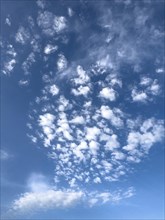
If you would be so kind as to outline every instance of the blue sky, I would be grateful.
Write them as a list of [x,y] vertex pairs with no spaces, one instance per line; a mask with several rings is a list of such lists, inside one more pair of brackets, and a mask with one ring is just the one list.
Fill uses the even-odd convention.
[[133,0],[95,1],[19,1],[1,1],[1,33],[0,43],[1,49],[1,211],[2,219],[124,219],[164,219],[164,71],[164,1],[137,1]]

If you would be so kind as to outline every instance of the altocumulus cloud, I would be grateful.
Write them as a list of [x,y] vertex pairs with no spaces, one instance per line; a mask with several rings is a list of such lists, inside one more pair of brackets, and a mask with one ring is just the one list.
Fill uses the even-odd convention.
[[[133,164],[139,163],[149,154],[151,147],[163,141],[164,125],[160,115],[153,113],[143,115],[143,107],[150,110],[152,105],[162,98],[162,86],[161,77],[164,70],[161,55],[162,51],[163,29],[153,21],[154,11],[150,4],[144,3],[144,8],[136,1],[100,1],[98,7],[92,3],[88,4],[89,10],[94,10],[97,15],[94,25],[82,2],[77,3],[82,13],[77,12],[75,7],[63,5],[64,10],[54,11],[49,7],[53,2],[37,0],[37,10],[35,16],[30,15],[25,18],[27,25],[19,24],[13,35],[14,43],[3,40],[1,41],[2,53],[4,60],[2,64],[2,74],[7,75],[14,73],[15,67],[20,68],[22,74],[18,82],[18,86],[31,88],[31,80],[37,71],[41,72],[38,82],[42,81],[40,90],[31,102],[31,107],[27,124],[29,131],[27,135],[35,145],[43,147],[54,164],[53,184],[49,184],[47,178],[40,174],[32,174],[27,182],[27,191],[21,195],[13,202],[12,211],[34,211],[42,209],[51,209],[71,207],[77,204],[87,204],[91,207],[98,204],[103,204],[108,202],[115,203],[123,199],[130,198],[136,193],[132,186],[124,190],[97,190],[98,185],[120,183],[121,178],[126,178],[132,170]],[[150,75],[144,67],[148,60],[153,70]],[[14,22],[7,16],[4,23],[10,28]],[[92,183],[94,190],[88,191]],[[67,188],[60,187],[63,182]],[[38,69],[33,67],[38,64]],[[26,46],[28,50],[24,50]]]

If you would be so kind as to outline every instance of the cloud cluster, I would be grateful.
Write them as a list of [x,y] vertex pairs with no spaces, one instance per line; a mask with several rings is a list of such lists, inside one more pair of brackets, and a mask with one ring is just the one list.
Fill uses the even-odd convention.
[[42,30],[43,34],[47,35],[48,36],[53,36],[57,33],[59,34],[64,31],[67,27],[67,21],[65,17],[63,16],[57,16],[52,13],[48,11],[43,11],[45,12],[39,12],[39,14],[37,20],[38,25]]
[[[58,88],[56,85],[52,85],[53,79],[46,82],[47,90],[43,90],[43,94],[40,98],[41,111],[37,112],[38,106],[34,115],[34,122],[39,121],[37,132],[34,136],[39,143],[42,142],[44,146],[48,148],[48,152],[49,157],[56,161],[55,168],[55,175],[54,180],[56,184],[60,183],[61,179],[65,180],[71,187],[91,183],[97,184],[106,182],[119,181],[121,177],[127,175],[131,167],[131,163],[138,163],[148,154],[151,147],[155,144],[163,140],[163,121],[155,118],[144,118],[136,124],[138,119],[123,111],[122,108],[111,106],[113,90],[114,90],[120,99],[120,90],[122,83],[118,75],[109,76],[107,72],[102,73],[102,79],[96,80],[96,74],[91,71],[85,71],[83,67],[79,65],[75,68],[74,73],[66,85],[71,89],[66,92],[62,87]],[[145,86],[148,91],[153,91],[156,81],[143,77],[140,82],[141,86]],[[99,96],[105,87],[109,93],[105,92],[104,96]],[[52,104],[52,96],[48,96],[50,92],[53,96],[53,91],[55,98]],[[112,92],[106,85],[111,84]],[[89,91],[84,89],[89,87]]]
[[[38,82],[40,86],[39,96],[34,98],[29,115],[29,120],[27,124],[29,131],[28,137],[35,143],[47,148],[48,156],[54,163],[54,184],[59,187],[62,182],[72,189],[61,190],[53,188],[47,184],[42,176],[32,176],[27,186],[31,189],[15,201],[13,206],[14,210],[31,210],[35,207],[40,208],[46,208],[68,207],[85,199],[90,206],[109,201],[115,202],[133,195],[133,188],[129,188],[126,192],[87,192],[75,189],[81,186],[87,187],[92,183],[96,188],[98,184],[118,181],[129,173],[133,163],[139,163],[144,157],[148,155],[151,148],[163,140],[164,126],[160,117],[143,114],[143,106],[150,110],[153,104],[157,103],[157,97],[162,98],[162,87],[161,76],[164,71],[162,57],[163,52],[162,45],[164,34],[163,25],[158,25],[154,20],[156,11],[152,4],[144,3],[143,8],[138,1],[103,1],[87,4],[90,10],[91,5],[97,15],[94,21],[90,14],[84,8],[83,3],[79,2],[80,12],[70,5],[63,5],[63,12],[50,9],[46,1],[38,0],[33,4],[37,4],[37,11],[35,16],[30,15],[24,19],[27,25],[19,24],[15,31],[9,34],[14,37],[14,44],[4,40],[1,42],[3,62],[2,67],[2,72],[7,75],[14,71],[14,67],[19,63],[18,68],[23,73],[18,82],[20,86],[31,86],[30,81],[38,70]],[[13,22],[8,15],[4,21],[8,28],[12,27]],[[151,73],[145,73],[149,62]]]
[[146,103],[153,100],[154,97],[159,95],[161,92],[161,88],[159,84],[157,79],[154,79],[154,80],[148,77],[142,76],[139,85],[140,85],[138,89],[136,85],[135,88],[134,87],[131,94],[133,102],[139,102]]
[[134,187],[130,187],[124,191],[120,190],[112,192],[105,191],[101,192],[95,191],[91,192],[79,190],[68,190],[64,189],[58,190],[54,189],[49,185],[45,181],[45,177],[40,174],[35,173],[28,179],[28,187],[30,184],[30,191],[23,194],[17,199],[13,203],[11,211],[15,213],[15,212],[20,213],[31,213],[43,210],[46,211],[53,209],[63,209],[74,206],[79,204],[91,207],[95,205],[101,205],[107,203],[115,203],[120,201],[120,200],[132,197],[135,193]]

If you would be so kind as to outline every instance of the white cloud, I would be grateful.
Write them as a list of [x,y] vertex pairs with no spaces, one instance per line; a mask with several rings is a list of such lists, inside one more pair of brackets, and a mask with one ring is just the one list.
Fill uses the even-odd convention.
[[55,116],[49,113],[45,113],[47,114],[41,115],[40,114],[39,119],[38,121],[40,126],[42,127],[43,131],[43,132],[46,136],[46,138],[44,138],[44,146],[47,147],[50,145],[50,140],[51,142],[54,138],[54,132],[55,126],[54,124]]
[[148,154],[149,149],[156,143],[162,141],[164,134],[164,129],[163,122],[160,120],[157,121],[152,118],[145,120],[140,126],[140,131],[133,131],[129,132],[127,139],[127,145],[122,148],[127,151],[131,156],[129,159],[129,160],[137,162],[136,161],[140,162],[139,161],[141,160],[136,160],[142,157],[146,154]]
[[43,11],[45,12],[40,12],[37,19],[38,26],[41,27],[43,33],[48,36],[53,36],[58,33],[59,34],[64,31],[67,27],[67,21],[65,17],[61,16],[57,16],[52,13],[48,11]]
[[146,77],[142,77],[140,83],[140,85],[145,86],[147,86],[151,84],[152,80],[151,78]]
[[74,150],[73,148],[73,153],[81,160],[79,161],[84,160],[85,160],[84,154],[82,153],[80,149],[76,148]]
[[87,81],[88,83],[90,79],[86,72],[85,72],[81,66],[77,66],[77,71],[78,77],[71,80],[77,85],[82,85],[87,83]]
[[129,198],[135,195],[135,189],[133,187],[129,187],[126,191],[122,190],[120,190],[112,192],[106,192],[108,191],[102,192],[93,192],[89,193],[89,198],[88,203],[90,207],[93,207],[95,205],[99,205],[97,204],[101,205],[106,203],[109,202],[113,204],[117,203],[122,200],[128,198]]
[[22,26],[18,29],[18,30],[15,37],[16,42],[17,42],[23,45],[27,43],[27,42],[30,38],[30,34],[28,30],[29,29],[27,29]]
[[61,208],[66,208],[74,205],[80,201],[82,200],[83,194],[82,192],[70,191],[64,191],[58,190],[58,191],[51,189],[49,189],[49,190],[41,192],[31,192],[23,194],[20,198],[14,201],[13,208],[14,211],[21,211],[28,212],[40,210],[45,210]]
[[103,57],[97,61],[97,65],[100,67],[111,68],[113,68],[113,63],[111,61],[109,53],[108,55],[107,55],[104,57]]
[[58,59],[57,62],[57,67],[58,71],[62,71],[67,68],[67,64],[68,64],[67,60],[63,54],[60,54]]
[[151,92],[152,95],[158,95],[160,92],[160,87],[157,80],[154,80],[150,87],[147,88],[148,91]]
[[14,45],[9,44],[7,47],[7,49],[6,54],[9,55],[14,58],[18,55],[17,54],[13,46]]
[[88,147],[88,145],[86,141],[81,141],[79,145],[76,147],[80,150],[87,149]]
[[21,80],[18,82],[20,86],[28,86],[29,84],[29,80]]
[[11,26],[11,21],[9,17],[8,16],[5,20],[5,24],[8,24],[6,25]]
[[68,13],[69,17],[72,17],[74,13],[72,9],[70,8],[68,8]]
[[81,116],[77,116],[71,120],[70,119],[70,123],[77,124],[84,124],[85,122],[84,118]]
[[163,73],[164,71],[164,69],[162,68],[157,68],[156,71],[156,73]]
[[54,45],[56,46],[49,44],[47,44],[44,49],[44,53],[48,55],[55,52],[56,50],[57,52],[58,46]]
[[99,146],[98,142],[97,142],[93,140],[89,142],[89,146],[90,150],[93,155],[97,155],[97,151],[99,150]]
[[66,30],[67,25],[67,21],[65,17],[61,16],[55,16],[53,22],[53,26],[54,30],[58,33],[64,30],[65,28]]
[[87,86],[82,86],[78,87],[78,89],[74,89],[74,88],[70,91],[76,96],[83,95],[84,96],[88,96],[86,95],[90,92],[90,88]]
[[111,109],[107,106],[101,106],[101,110],[100,108],[101,112],[101,116],[106,119],[110,119],[112,117],[113,113]]
[[39,8],[44,9],[45,7],[46,2],[43,0],[37,0],[36,3]]
[[105,149],[108,150],[112,151],[120,146],[120,145],[117,139],[117,135],[114,134],[110,136],[109,137],[105,145]]
[[111,163],[107,162],[106,160],[102,160],[102,164],[106,172],[109,173],[109,171],[111,171],[113,167]]
[[55,84],[51,86],[50,87],[50,93],[54,96],[59,94],[59,89]]
[[97,176],[94,180],[93,179],[94,183],[101,183],[101,179],[98,177]]
[[15,67],[16,61],[15,59],[12,59],[4,63],[4,68],[3,72],[4,74],[8,74],[13,71],[14,67]]
[[[47,183],[46,179],[42,174],[33,173],[28,180],[27,185],[30,191],[23,194],[17,199],[13,202],[12,207],[12,212],[23,213],[32,213],[38,211],[45,211],[53,209],[63,209],[71,207],[79,204],[88,205],[91,207],[95,205],[101,205],[109,202],[114,203],[118,202],[123,199],[129,198],[134,196],[135,192],[134,188],[130,187],[126,190],[118,190],[113,192],[105,191],[87,191],[68,189],[59,190],[55,189]],[[75,178],[71,178],[70,183],[71,187],[75,187]],[[97,176],[94,180],[95,183],[100,183],[101,179]]]
[[116,99],[116,93],[113,88],[110,88],[106,87],[102,89],[99,94],[100,97],[107,99],[111,101],[115,101]]
[[125,159],[125,155],[121,152],[117,151],[113,151],[115,152],[112,152],[112,154],[115,158],[117,160],[121,160]]
[[[110,123],[117,128],[119,128],[123,126],[123,122],[121,118],[120,119],[120,115],[122,115],[122,113],[120,109],[113,109],[116,110],[114,111],[113,111],[107,106],[103,106],[105,105],[101,106],[100,110],[101,112],[101,116],[106,119],[108,119],[112,122]],[[116,113],[114,112],[116,111],[117,112]],[[117,113],[118,113],[118,115],[116,114]]]
[[95,126],[93,127],[86,127],[86,139],[89,140],[96,140],[98,136],[99,136],[101,132],[99,128]]
[[137,92],[135,88],[134,90],[133,88],[132,93],[131,95],[134,102],[146,102],[148,98],[147,94],[144,92]]
[[35,57],[35,53],[33,52],[31,52],[26,59],[22,64],[22,69],[24,70],[24,74],[26,75],[30,74],[29,70],[32,65],[32,64],[36,62]]

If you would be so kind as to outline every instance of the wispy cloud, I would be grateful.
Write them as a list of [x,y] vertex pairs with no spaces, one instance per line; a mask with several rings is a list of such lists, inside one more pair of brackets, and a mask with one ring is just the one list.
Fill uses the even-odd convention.
[[2,149],[0,151],[0,157],[1,161],[5,161],[13,157],[13,155],[7,151]]

